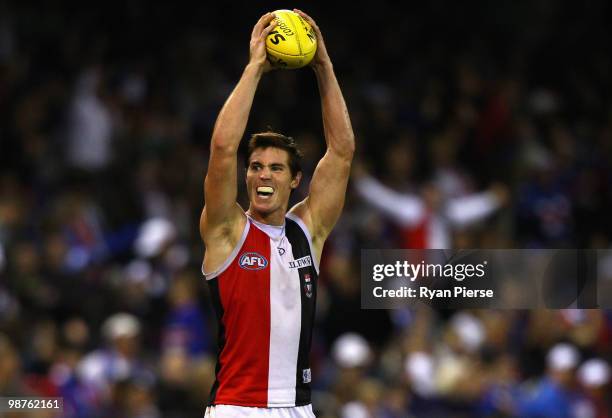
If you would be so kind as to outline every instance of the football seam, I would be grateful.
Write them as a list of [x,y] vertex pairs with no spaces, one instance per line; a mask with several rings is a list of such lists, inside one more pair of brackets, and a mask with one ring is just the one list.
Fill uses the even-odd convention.
[[287,54],[282,52],[276,51],[278,50],[273,50],[276,55],[281,55],[287,57],[304,57],[304,55],[300,54]]
[[295,31],[297,44],[298,45],[299,55],[297,56],[303,56],[303,53],[300,40],[300,35],[297,30],[296,27],[293,17],[291,14],[288,14],[289,19],[288,20],[290,21],[293,28],[294,33]]

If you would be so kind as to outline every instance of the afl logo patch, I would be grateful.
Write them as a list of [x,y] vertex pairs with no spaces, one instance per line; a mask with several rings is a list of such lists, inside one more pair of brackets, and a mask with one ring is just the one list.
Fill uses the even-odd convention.
[[239,261],[239,266],[244,269],[251,270],[259,270],[263,269],[267,267],[268,263],[267,259],[261,255],[255,252],[247,252],[249,253],[244,253],[240,256]]

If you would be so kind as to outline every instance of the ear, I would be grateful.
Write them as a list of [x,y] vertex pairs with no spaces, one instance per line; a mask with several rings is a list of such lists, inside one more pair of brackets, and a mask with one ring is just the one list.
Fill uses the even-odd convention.
[[302,173],[300,170],[292,180],[290,185],[291,189],[295,189],[298,187],[302,177]]

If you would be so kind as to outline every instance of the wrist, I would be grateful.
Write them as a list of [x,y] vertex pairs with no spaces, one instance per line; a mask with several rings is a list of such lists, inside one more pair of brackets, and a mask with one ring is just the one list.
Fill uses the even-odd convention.
[[333,65],[330,60],[327,60],[320,63],[317,63],[312,66],[313,69],[317,75],[322,75],[328,73],[333,73]]
[[247,65],[244,70],[244,74],[251,74],[257,77],[261,77],[264,72],[264,63],[259,63],[250,61]]

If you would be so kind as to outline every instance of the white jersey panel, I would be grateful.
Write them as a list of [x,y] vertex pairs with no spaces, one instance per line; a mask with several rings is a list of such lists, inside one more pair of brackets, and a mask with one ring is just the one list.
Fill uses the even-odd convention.
[[276,239],[271,238],[270,305],[270,341],[268,391],[268,406],[295,406],[296,392],[295,387],[296,383],[297,363],[300,339],[301,325],[301,305],[300,280],[297,268],[290,268],[290,263],[293,259],[292,245],[284,235]]

